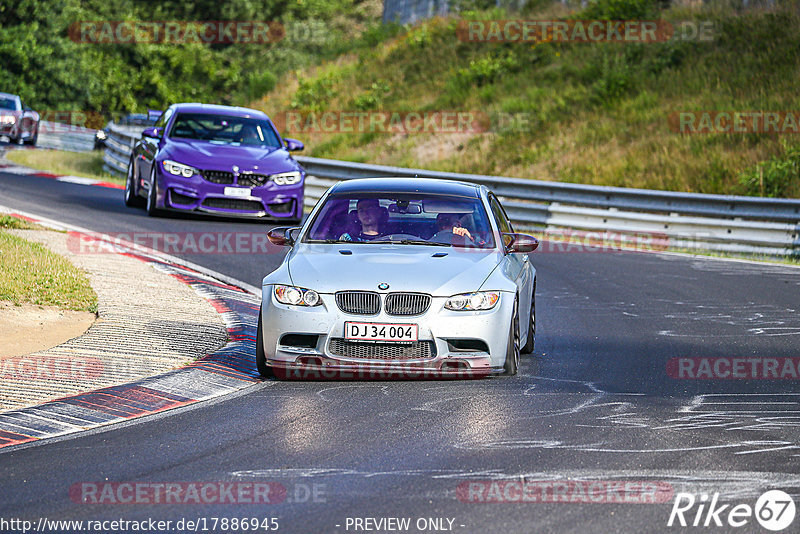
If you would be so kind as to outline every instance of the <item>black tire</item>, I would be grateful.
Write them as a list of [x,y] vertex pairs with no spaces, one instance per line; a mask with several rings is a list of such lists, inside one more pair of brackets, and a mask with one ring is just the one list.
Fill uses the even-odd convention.
[[521,352],[525,354],[529,354],[533,352],[535,347],[535,333],[536,329],[535,316],[535,292],[536,286],[534,281],[531,299],[531,308],[529,322],[528,336],[526,340],[526,344],[522,347]]
[[[158,188],[157,179],[154,167],[151,173],[150,188],[148,192],[146,207],[148,215],[152,217],[158,217],[161,211],[156,207],[157,202]],[[152,164],[155,166],[155,162]]]
[[129,163],[126,177],[126,181],[124,195],[124,202],[127,207],[141,207],[143,204],[143,199],[138,196],[138,192],[136,190],[133,159]]
[[267,365],[263,345],[262,322],[261,308],[260,307],[259,312],[257,329],[255,342],[256,346],[255,355],[256,365],[260,375],[264,378],[270,378],[274,376],[272,368]]
[[504,366],[504,376],[512,376],[517,374],[519,366],[520,354],[519,323],[518,302],[515,298],[513,313],[508,338],[507,351]]
[[25,142],[30,146],[36,146],[36,144],[38,140],[38,128],[37,130],[32,137],[30,137],[28,141]]

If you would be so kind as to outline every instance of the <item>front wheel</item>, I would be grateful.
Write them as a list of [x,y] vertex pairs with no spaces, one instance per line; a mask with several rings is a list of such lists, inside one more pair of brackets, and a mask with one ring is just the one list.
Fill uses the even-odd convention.
[[29,141],[25,142],[31,146],[36,146],[38,139],[38,128],[28,140]]
[[151,172],[150,188],[148,192],[146,208],[148,215],[154,217],[158,216],[160,211],[157,207],[158,190],[156,173],[154,168]]
[[504,367],[504,375],[509,376],[517,375],[520,359],[520,341],[519,324],[518,301],[515,299],[508,338],[507,351]]
[[274,376],[272,368],[267,365],[263,344],[262,321],[262,310],[260,307],[259,311],[257,329],[255,342],[256,344],[256,364],[259,374],[264,378],[269,378]]

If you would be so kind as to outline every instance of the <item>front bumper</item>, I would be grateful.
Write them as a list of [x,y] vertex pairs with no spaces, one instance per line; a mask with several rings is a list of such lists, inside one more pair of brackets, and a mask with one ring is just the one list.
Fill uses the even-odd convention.
[[[187,212],[201,212],[207,214],[230,217],[267,218],[275,220],[300,220],[303,214],[304,180],[292,185],[280,186],[270,183],[263,186],[249,188],[231,184],[216,184],[196,175],[190,178],[185,178],[167,174],[160,170],[158,206],[164,209]],[[234,196],[226,193],[226,188],[248,190],[243,196]]]
[[[499,303],[491,310],[476,312],[457,312],[444,309],[445,297],[434,297],[426,314],[408,317],[389,315],[383,310],[377,315],[366,316],[344,313],[337,306],[333,294],[320,294],[322,305],[311,307],[292,306],[279,303],[274,296],[273,285],[262,287],[262,318],[263,338],[256,341],[263,343],[267,363],[278,376],[292,378],[414,379],[435,378],[476,378],[502,373],[507,347],[507,339],[513,308],[513,295],[504,293]],[[349,357],[332,351],[332,343],[341,344],[344,337],[344,325],[346,321],[404,324],[418,324],[418,341],[434,343],[431,356],[420,358],[391,358]],[[311,342],[301,346],[288,340],[299,339],[298,335]],[[471,345],[467,351],[462,347],[465,342]]]

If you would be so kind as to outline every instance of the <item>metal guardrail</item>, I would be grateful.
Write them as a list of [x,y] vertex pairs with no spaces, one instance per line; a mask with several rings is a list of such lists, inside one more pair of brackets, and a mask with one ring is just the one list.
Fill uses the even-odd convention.
[[124,175],[126,174],[133,147],[138,139],[140,139],[142,128],[133,127],[131,128],[124,128],[112,123],[109,126],[109,130],[105,145],[103,157],[104,164],[103,169],[111,174]]
[[[547,236],[569,236],[569,231],[578,230],[591,239],[608,240],[608,236],[635,235],[654,237],[674,248],[721,251],[779,256],[800,256],[800,199],[784,199],[700,194],[588,185],[470,174],[462,174],[357,163],[308,157],[295,157],[307,171],[304,202],[307,207],[313,206],[327,189],[338,181],[358,178],[395,176],[457,180],[486,185],[503,199],[503,205],[515,226]],[[106,171],[121,174],[126,172],[132,146],[140,136],[140,129],[135,132],[112,126],[104,157]]]
[[77,152],[89,152],[94,149],[94,145],[96,130],[71,125],[56,123],[48,121],[41,121],[39,125],[39,130],[37,146],[41,148],[47,148]]
[[601,240],[611,234],[645,235],[654,236],[669,243],[669,247],[776,255],[800,255],[800,200],[701,194],[599,186],[481,175],[453,173],[375,165],[307,157],[296,157],[310,175],[306,181],[306,204],[313,204],[315,198],[336,181],[368,177],[396,176],[458,180],[486,185],[500,197],[513,223],[522,228],[563,237],[565,228],[594,233]]

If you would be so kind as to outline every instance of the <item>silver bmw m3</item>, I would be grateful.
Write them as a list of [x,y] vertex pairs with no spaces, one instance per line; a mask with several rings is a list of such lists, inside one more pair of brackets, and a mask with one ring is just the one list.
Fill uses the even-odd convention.
[[534,350],[536,272],[527,255],[539,245],[533,236],[516,233],[496,196],[484,186],[447,180],[396,178],[372,178],[338,182],[325,193],[301,228],[275,228],[268,233],[272,243],[291,247],[280,267],[264,278],[256,342],[256,364],[262,376],[325,378],[412,378],[467,377],[517,373],[521,353]]

